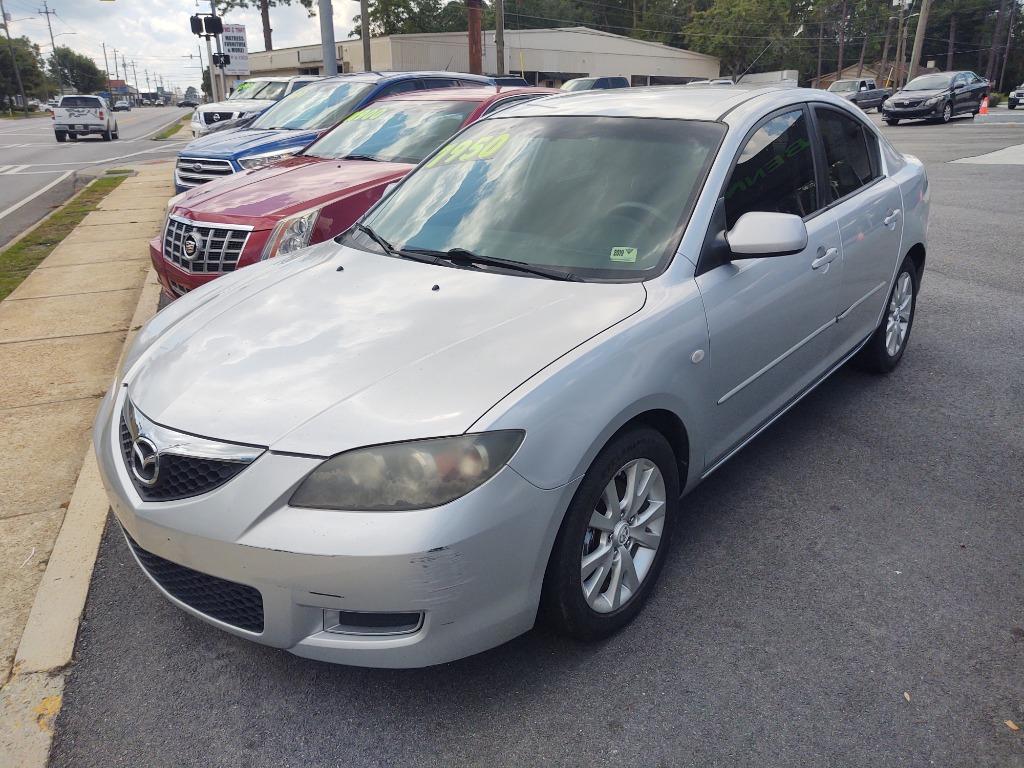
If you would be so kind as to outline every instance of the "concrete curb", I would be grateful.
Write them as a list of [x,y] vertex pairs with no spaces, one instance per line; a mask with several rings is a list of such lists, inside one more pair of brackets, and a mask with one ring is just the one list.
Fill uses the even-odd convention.
[[[53,735],[52,725],[61,707],[66,668],[72,660],[75,642],[109,507],[91,444],[85,454],[66,514],[38,589],[18,647],[11,676],[0,692],[0,712],[5,723],[0,735],[0,768],[46,768]],[[139,297],[118,361],[120,367],[130,343],[141,326],[156,313],[160,290],[155,272],[150,268]]]

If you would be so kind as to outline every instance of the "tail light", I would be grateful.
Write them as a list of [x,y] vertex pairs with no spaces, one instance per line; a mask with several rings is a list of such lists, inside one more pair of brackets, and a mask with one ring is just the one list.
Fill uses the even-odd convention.
[[104,119],[104,112],[101,108],[101,110],[99,110],[98,117],[100,119]]

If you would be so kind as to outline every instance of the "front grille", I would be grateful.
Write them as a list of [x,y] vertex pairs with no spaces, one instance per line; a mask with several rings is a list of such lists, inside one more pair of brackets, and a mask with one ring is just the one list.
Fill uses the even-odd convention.
[[914,100],[903,100],[896,102],[897,106],[904,108],[910,108],[919,106],[924,101],[920,99]]
[[126,420],[122,414],[119,433],[121,449],[128,473],[141,498],[146,501],[171,501],[199,495],[216,489],[241,472],[249,464],[240,462],[164,453],[159,454],[155,485],[147,486],[137,478],[133,469],[133,447],[131,434]]
[[144,569],[167,593],[200,613],[230,625],[256,633],[262,633],[264,628],[264,613],[261,593],[255,588],[203,573],[167,560],[144,549],[122,528],[125,537],[136,557]]
[[[249,229],[226,228],[222,226],[193,223],[176,217],[168,217],[163,240],[163,254],[166,259],[192,273],[199,274],[216,274],[234,271],[249,235]],[[188,255],[185,244],[186,238],[191,238],[195,245],[192,257]]]
[[228,160],[205,158],[179,157],[176,163],[175,170],[176,180],[183,186],[192,187],[233,174],[235,170]]
[[229,120],[234,119],[234,112],[220,112],[212,111],[202,113],[203,119],[206,124],[210,125]]

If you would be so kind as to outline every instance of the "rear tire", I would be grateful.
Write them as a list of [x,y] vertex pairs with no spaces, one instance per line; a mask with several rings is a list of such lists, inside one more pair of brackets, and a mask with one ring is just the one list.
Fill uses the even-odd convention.
[[107,142],[112,141],[113,135],[111,130],[107,129],[102,132],[102,140]]
[[679,503],[679,482],[676,456],[663,435],[649,427],[635,427],[615,437],[595,458],[570,503],[548,562],[541,599],[541,613],[548,624],[558,632],[582,640],[594,640],[615,633],[638,614],[656,582],[668,550]]
[[62,143],[67,140],[67,133],[63,131],[59,131],[55,132],[56,142]]
[[113,139],[117,140],[118,138],[119,140],[119,128],[116,122],[114,128],[112,135]]
[[920,284],[920,277],[912,260],[907,256],[901,265],[887,302],[881,323],[855,358],[856,364],[863,369],[876,374],[887,374],[897,367],[909,342],[916,309],[916,301]]

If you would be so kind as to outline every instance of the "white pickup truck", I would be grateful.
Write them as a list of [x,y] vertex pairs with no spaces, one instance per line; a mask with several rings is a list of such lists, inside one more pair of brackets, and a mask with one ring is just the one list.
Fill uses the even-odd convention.
[[80,136],[92,134],[100,134],[105,142],[119,138],[118,126],[112,110],[102,97],[89,95],[64,95],[53,112],[55,137],[58,142],[63,142],[68,138],[74,141]]

